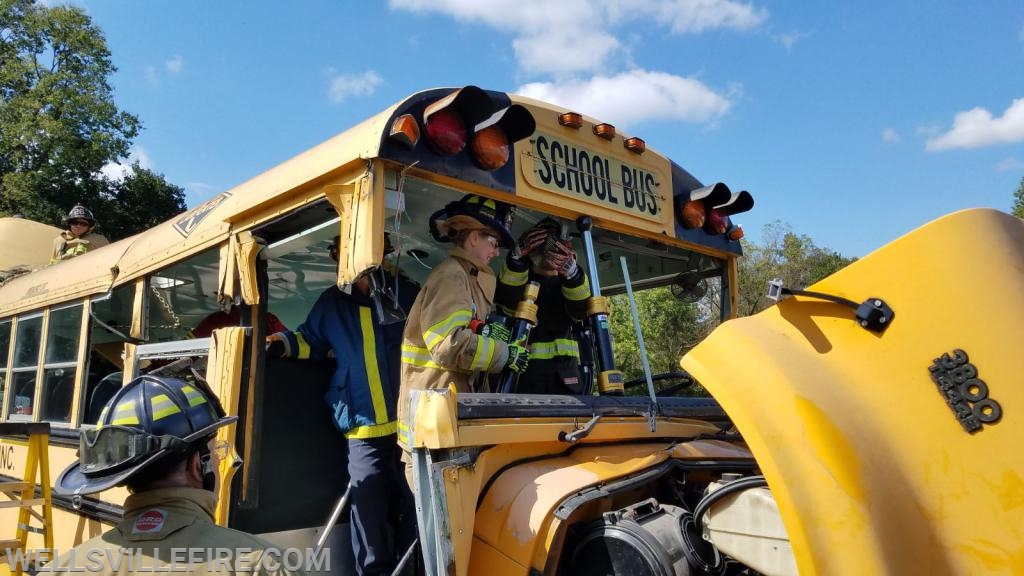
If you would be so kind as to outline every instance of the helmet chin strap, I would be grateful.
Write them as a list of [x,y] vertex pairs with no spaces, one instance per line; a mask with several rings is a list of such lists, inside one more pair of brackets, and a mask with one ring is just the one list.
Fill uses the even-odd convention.
[[199,448],[202,478],[203,484],[203,488],[211,492],[215,490],[216,482],[216,477],[214,467],[212,461],[212,456],[211,452],[206,444],[202,444]]

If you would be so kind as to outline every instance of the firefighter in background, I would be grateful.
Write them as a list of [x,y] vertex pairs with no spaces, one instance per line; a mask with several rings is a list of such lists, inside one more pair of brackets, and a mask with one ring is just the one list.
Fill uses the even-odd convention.
[[108,239],[94,231],[97,223],[91,211],[81,204],[76,204],[70,211],[64,221],[66,228],[54,240],[50,264],[72,258],[88,251],[108,244]]
[[562,226],[552,218],[545,218],[521,235],[515,247],[509,252],[499,275],[495,299],[500,312],[511,316],[522,298],[525,285],[530,281],[539,282],[540,290],[537,299],[537,322],[530,332],[528,348],[530,357],[529,368],[519,377],[515,393],[578,394],[582,392],[579,377],[579,347],[573,335],[573,325],[585,321],[590,288],[587,276],[578,265],[571,239],[560,233]]
[[[125,484],[129,491],[121,521],[112,529],[67,551],[38,574],[78,572],[106,576],[115,574],[177,572],[185,571],[192,562],[192,574],[284,575],[294,573],[284,568],[278,549],[270,543],[246,533],[214,524],[221,459],[235,456],[231,444],[214,438],[219,429],[236,421],[237,417],[226,417],[213,393],[177,379],[141,376],[118,390],[104,407],[97,426],[80,429],[79,460],[63,471],[55,483],[55,492],[68,498],[97,493]],[[225,555],[227,550],[234,555],[229,567],[216,564],[214,554]],[[189,550],[188,558],[183,560],[180,550]],[[241,464],[236,458],[231,465]]]
[[[413,497],[403,476],[400,450],[396,441],[396,405],[400,383],[399,361],[405,310],[410,308],[419,288],[400,274],[396,277],[379,269],[358,278],[349,293],[333,285],[322,293],[303,323],[294,331],[287,330],[268,336],[268,356],[324,360],[332,352],[337,366],[324,399],[330,408],[334,424],[347,438],[353,551],[358,573],[362,575],[391,574],[401,556],[415,537],[415,513]],[[330,257],[337,263],[340,238],[336,236],[330,249]],[[394,251],[386,237],[385,255]]]
[[400,438],[406,447],[410,446],[406,424],[410,389],[446,388],[453,382],[458,392],[483,392],[475,385],[482,383],[479,373],[498,373],[507,368],[521,374],[528,367],[529,353],[523,345],[507,342],[508,330],[501,326],[484,326],[494,328],[491,335],[483,335],[477,326],[482,326],[493,305],[496,278],[489,264],[502,248],[511,249],[516,243],[509,230],[515,209],[506,204],[474,195],[468,195],[433,214],[430,219],[430,232],[437,241],[455,243],[449,256],[432,270],[410,312],[402,344],[402,393],[399,400],[399,424]]

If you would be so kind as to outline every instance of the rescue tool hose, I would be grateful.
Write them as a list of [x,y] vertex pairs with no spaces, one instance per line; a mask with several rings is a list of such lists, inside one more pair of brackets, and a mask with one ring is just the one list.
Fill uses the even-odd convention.
[[624,392],[622,371],[616,370],[612,346],[612,340],[609,327],[607,299],[602,296],[597,271],[595,253],[591,232],[592,222],[590,216],[582,216],[577,219],[577,226],[582,236],[587,256],[588,268],[591,275],[590,279],[591,295],[588,301],[588,317],[596,348],[599,369],[598,378],[598,389],[600,394],[621,396]]

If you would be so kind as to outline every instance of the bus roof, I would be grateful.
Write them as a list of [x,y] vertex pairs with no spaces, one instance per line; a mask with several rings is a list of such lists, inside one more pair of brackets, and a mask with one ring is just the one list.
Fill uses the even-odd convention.
[[[367,120],[167,221],[139,234],[8,282],[0,292],[0,317],[37,307],[42,303],[101,293],[223,242],[232,231],[245,229],[301,205],[303,196],[312,200],[320,196],[323,186],[357,170],[368,160],[378,158],[403,163],[388,140],[388,130],[398,115],[454,90],[449,88],[428,90],[414,94]],[[617,227],[625,226],[641,235],[655,235],[660,239],[685,238],[688,233],[701,235],[699,243],[716,252],[739,252],[737,243],[691,230],[686,231],[671,222],[676,211],[672,194],[695,189],[700,183],[682,168],[648,148],[635,156],[636,166],[657,166],[663,188],[659,190],[662,216],[655,218],[612,212],[598,202],[566,202],[564,194],[543,195],[552,188],[538,188],[525,165],[515,177],[530,183],[531,194],[521,200],[539,202],[556,212],[566,212],[565,206],[572,205],[579,211],[592,208],[605,216],[604,222]],[[568,110],[528,98],[497,92],[486,93],[500,104],[516,103],[526,107],[539,119],[537,127],[551,134],[560,129],[555,120]],[[48,262],[49,240],[60,231],[47,226],[47,241],[33,241],[31,245],[45,248]],[[531,156],[526,143],[518,142],[515,153],[525,164]],[[482,192],[501,188],[491,182],[482,182]],[[607,154],[623,155],[621,141],[616,151]],[[583,116],[585,122],[596,125],[598,120]]]

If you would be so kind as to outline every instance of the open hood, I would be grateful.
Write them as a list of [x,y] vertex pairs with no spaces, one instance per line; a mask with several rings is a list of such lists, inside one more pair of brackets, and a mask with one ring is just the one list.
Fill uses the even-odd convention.
[[921,574],[1024,573],[1024,395],[1024,221],[996,211],[979,209],[955,213],[921,227],[807,289],[859,302],[879,297],[896,313],[889,327],[879,334],[860,327],[846,306],[803,296],[792,297],[755,316],[729,321],[683,358],[681,364],[715,396],[748,442],[779,504],[801,573]]

